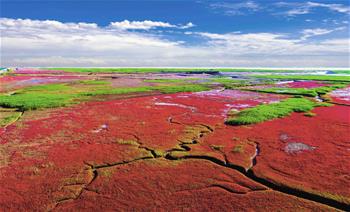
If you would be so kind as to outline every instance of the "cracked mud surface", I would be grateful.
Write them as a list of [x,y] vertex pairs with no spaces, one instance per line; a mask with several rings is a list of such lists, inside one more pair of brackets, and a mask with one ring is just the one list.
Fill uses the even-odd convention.
[[[113,100],[82,103],[68,108],[56,109],[49,111],[28,111],[17,121],[8,126],[0,135],[0,209],[7,210],[71,211],[76,210],[222,210],[226,211],[277,210],[310,210],[314,211],[345,210],[349,207],[350,194],[347,188],[350,182],[349,173],[350,140],[348,135],[350,124],[349,118],[350,108],[345,106],[338,106],[317,108],[313,111],[317,116],[310,118],[299,114],[251,126],[234,127],[223,124],[229,109],[239,110],[262,103],[278,101],[287,97],[278,95],[240,91],[215,90],[204,92],[145,96]],[[291,143],[300,143],[316,148],[311,151],[285,152],[285,147]]]

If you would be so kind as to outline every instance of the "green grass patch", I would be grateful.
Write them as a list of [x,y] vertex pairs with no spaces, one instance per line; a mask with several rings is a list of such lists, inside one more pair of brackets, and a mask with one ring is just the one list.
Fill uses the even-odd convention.
[[28,110],[32,110],[40,108],[49,108],[65,106],[72,103],[73,99],[78,96],[72,92],[70,87],[65,84],[49,84],[47,85],[43,85],[33,86],[18,90],[11,95],[0,95],[0,106],[10,108],[17,108],[22,111]]
[[46,85],[38,85],[29,87],[22,89],[15,93],[24,92],[56,92],[67,91],[71,89],[70,87],[65,84],[48,84]]
[[216,78],[210,78],[208,79],[210,82],[206,84],[210,84],[209,85],[214,82],[215,83],[219,83],[226,89],[236,89],[236,88],[245,86],[249,85],[249,82],[245,80],[238,80],[230,78],[224,77],[214,77]]
[[323,95],[328,93],[334,90],[344,88],[348,85],[346,84],[335,84],[331,86],[324,86],[316,88],[313,89],[320,95]]
[[275,87],[271,88],[259,89],[246,89],[248,90],[260,92],[271,93],[283,94],[296,95],[300,95],[304,96],[315,97],[318,95],[323,95],[328,93],[336,89],[342,88],[346,87],[346,84],[335,84],[337,85],[328,86],[324,86],[316,88],[287,88],[281,88]]
[[[209,78],[210,82],[219,83],[224,86],[225,89],[236,89],[238,88],[247,86],[252,85],[252,81],[245,79],[246,80],[241,80],[225,77],[216,77],[214,78]],[[266,85],[275,83],[274,81],[270,79],[265,79],[267,80],[263,80],[257,84],[255,81],[254,85]],[[211,83],[206,83],[209,84]]]
[[310,80],[325,81],[350,82],[350,76],[341,76],[323,75],[276,75],[272,74],[270,75],[251,75],[251,77],[269,79],[277,79],[296,80]]
[[40,93],[36,92],[34,93],[16,93],[12,95],[9,96],[5,95],[0,95],[0,106],[10,108],[17,108],[22,111],[28,110],[32,110],[40,108],[51,108],[65,106],[70,104],[76,96],[77,95],[71,94],[48,93]]
[[11,95],[0,94],[0,106],[7,108],[16,108],[22,111],[39,109],[40,108],[51,108],[67,106],[71,104],[86,100],[93,96],[100,95],[112,95],[134,93],[157,91],[164,93],[191,92],[207,90],[210,89],[203,85],[191,84],[183,85],[161,86],[154,86],[115,88],[104,82],[102,84],[100,81],[92,82],[78,82],[74,84],[53,84],[33,86],[18,90]]
[[263,89],[255,90],[253,91],[268,93],[284,94],[295,95],[300,95],[313,97],[317,96],[317,92],[313,89],[299,88],[267,88]]
[[255,107],[242,110],[237,114],[232,117],[229,117],[226,123],[230,125],[245,125],[258,123],[277,118],[281,118],[289,115],[293,112],[306,112],[312,110],[314,107],[319,106],[318,104],[305,98],[290,98],[277,103],[259,105]]

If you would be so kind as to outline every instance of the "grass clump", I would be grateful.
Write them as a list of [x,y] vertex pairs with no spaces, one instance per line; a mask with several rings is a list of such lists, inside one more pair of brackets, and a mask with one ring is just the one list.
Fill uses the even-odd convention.
[[111,178],[112,177],[114,173],[113,169],[101,169],[100,171],[99,169],[99,174],[104,177],[107,178]]
[[153,155],[154,153],[155,157],[159,158],[157,157],[164,157],[165,156],[165,152],[161,150],[156,150],[158,149],[154,150],[153,151]]
[[255,107],[246,109],[241,111],[233,117],[230,118],[225,122],[230,125],[245,125],[258,123],[273,119],[278,118],[284,117],[289,115],[293,112],[306,112],[311,110],[318,105],[316,103],[305,98],[290,98],[277,103],[259,105]]
[[333,104],[325,102],[319,102],[315,103],[315,106],[318,107],[328,107],[333,106]]
[[316,116],[316,113],[314,113],[309,111],[305,113],[304,112],[304,116],[308,117],[312,117]]
[[214,144],[210,145],[210,148],[216,151],[220,151],[225,147],[222,145],[212,145]]
[[15,112],[6,117],[0,120],[0,127],[3,127],[8,125],[9,124],[10,124],[15,121],[21,116],[21,112]]
[[118,139],[117,142],[119,144],[124,145],[139,146],[139,143],[136,141],[132,140],[128,140]]
[[243,145],[239,144],[241,145],[237,145],[233,148],[232,152],[235,153],[242,153],[244,149]]
[[314,97],[318,95],[316,91],[314,89],[298,88],[267,88],[263,89],[255,90],[255,91],[267,93],[285,94],[296,95],[300,95],[305,96]]

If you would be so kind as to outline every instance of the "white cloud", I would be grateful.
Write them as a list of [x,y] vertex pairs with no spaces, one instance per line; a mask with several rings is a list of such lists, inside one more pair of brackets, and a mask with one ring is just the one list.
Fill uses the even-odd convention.
[[135,21],[123,20],[125,21],[117,22],[111,22],[109,26],[109,27],[122,30],[148,30],[156,28],[174,28],[185,29],[190,28],[195,26],[194,24],[190,22],[185,25],[174,25],[167,22],[155,21],[146,20],[144,21]]
[[334,30],[323,29],[319,28],[314,28],[316,29],[304,29],[302,32],[303,36],[300,38],[303,40],[307,39],[307,38],[315,36],[328,34],[334,31]]
[[8,30],[21,28],[22,29],[41,29],[53,31],[61,31],[59,30],[65,31],[69,30],[78,31],[93,30],[98,28],[97,24],[93,23],[62,23],[58,21],[50,20],[43,20],[45,21],[26,19],[17,19],[1,18],[1,22],[0,29],[3,30]]
[[256,3],[253,1],[244,1],[246,2],[234,3],[225,2],[219,3],[214,3],[210,4],[210,7],[213,9],[222,9],[226,15],[243,15],[246,13],[254,12],[259,10],[261,9],[260,5]]
[[286,15],[291,16],[306,14],[308,14],[310,12],[309,8],[295,8],[297,9],[292,9],[287,11],[286,14]]
[[140,29],[147,30],[158,27],[174,27],[176,26],[166,22],[152,21],[147,20],[143,21],[133,21],[123,20],[125,21],[118,22],[114,22],[110,23],[110,26],[114,28],[125,30],[130,29]]
[[[116,29],[112,27],[100,27],[93,23],[63,23],[56,21],[44,21],[0,18],[1,40],[1,66],[192,66],[263,66],[274,67],[288,66],[293,67],[326,66],[344,67],[349,66],[349,38],[330,39],[313,41],[297,39],[290,39],[287,34],[275,33],[242,33],[238,32],[222,34],[203,32],[184,32],[185,36],[195,36],[203,38],[204,42],[190,45],[180,40],[171,41],[164,38],[161,34],[150,31],[132,31]],[[304,34],[314,35],[327,32],[321,30],[306,30]]]
[[182,26],[178,26],[178,28],[185,29],[191,28],[197,26],[191,22],[186,23],[188,24]]
[[327,8],[333,11],[341,13],[349,13],[350,11],[350,7],[340,4],[329,4],[321,3],[311,2],[307,2],[307,5],[312,8],[313,7],[320,7]]
[[301,40],[305,40],[309,38],[310,37],[322,35],[328,34],[333,32],[343,30],[347,28],[345,27],[337,27],[339,28],[329,29],[316,28],[312,29],[305,29],[301,32],[303,36],[302,35]]
[[331,4],[312,2],[308,1],[308,2],[299,3],[295,2],[279,2],[275,4],[277,7],[281,7],[292,8],[286,11],[280,12],[277,14],[283,14],[289,16],[293,16],[311,13],[314,8],[325,8],[330,10],[331,11],[341,13],[345,13],[345,14],[350,12],[350,7],[342,4]]

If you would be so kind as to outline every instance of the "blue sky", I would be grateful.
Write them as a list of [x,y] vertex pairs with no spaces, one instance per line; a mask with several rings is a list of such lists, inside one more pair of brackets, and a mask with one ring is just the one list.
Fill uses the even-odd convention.
[[275,1],[271,0],[257,1],[184,1],[135,1],[90,0],[86,1],[70,0],[1,0],[1,18],[0,25],[2,33],[1,52],[1,65],[14,66],[184,66],[287,67],[349,67],[349,1],[338,0],[328,1]]

